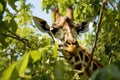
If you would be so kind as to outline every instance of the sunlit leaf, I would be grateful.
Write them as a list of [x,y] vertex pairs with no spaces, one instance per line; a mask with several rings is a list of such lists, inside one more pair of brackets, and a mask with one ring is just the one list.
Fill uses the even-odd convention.
[[0,4],[0,12],[4,11],[3,10],[3,7],[1,3]]
[[35,62],[41,59],[41,52],[37,50],[32,50],[34,51],[30,51],[29,53],[33,61],[34,62]]
[[53,53],[53,57],[56,58],[58,57],[58,44],[55,44]]
[[3,74],[2,79],[3,80],[16,80],[18,76],[18,72],[15,66],[16,66],[16,63],[14,63],[6,69]]
[[28,64],[29,56],[29,54],[27,53],[25,54],[24,54],[18,62],[17,61],[16,67],[19,73],[20,76],[25,70]]

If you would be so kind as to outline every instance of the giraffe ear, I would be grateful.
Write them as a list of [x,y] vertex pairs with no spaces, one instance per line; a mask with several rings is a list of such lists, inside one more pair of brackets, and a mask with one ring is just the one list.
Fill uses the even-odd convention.
[[73,13],[73,9],[70,5],[68,8],[67,6],[67,17],[68,17],[73,20],[74,20]]
[[36,25],[40,31],[47,33],[48,33],[49,37],[50,35],[54,43],[55,41],[55,39],[52,32],[51,33],[50,27],[45,20],[42,19],[37,17],[33,16],[33,20]]
[[60,17],[59,9],[58,5],[57,5],[53,7],[52,10],[52,11],[54,15],[54,22],[56,22]]
[[77,33],[84,33],[90,30],[88,29],[91,28],[93,26],[94,22],[92,21],[88,22],[85,22],[77,23],[76,27]]
[[45,20],[42,19],[37,17],[33,16],[33,20],[36,25],[40,31],[45,32],[46,32],[50,31],[50,27]]

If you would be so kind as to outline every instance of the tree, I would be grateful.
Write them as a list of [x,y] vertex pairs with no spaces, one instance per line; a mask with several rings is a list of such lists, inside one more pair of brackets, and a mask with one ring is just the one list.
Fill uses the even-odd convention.
[[[34,7],[30,4],[26,4],[26,0],[1,0],[0,3],[0,60],[0,73],[0,77],[4,80],[28,79],[45,80],[68,80],[72,79],[75,72],[72,69],[65,59],[59,56],[60,52],[57,51],[59,45],[55,44],[53,46],[51,38],[45,34],[41,35],[37,33],[36,34],[36,29],[32,22],[32,12],[29,8]],[[119,76],[120,72],[120,40],[120,1],[118,0],[108,0],[103,9],[103,14],[100,31],[99,32],[97,41],[97,45],[95,49],[94,54],[95,55],[99,58],[100,62],[106,66],[99,70],[95,71],[90,79],[95,80],[107,80],[119,80],[120,78]],[[95,20],[94,25],[92,29],[89,30],[93,30],[85,34],[80,34],[79,37],[79,41],[83,44],[90,50],[92,50],[92,46],[95,38],[96,33],[95,31],[98,24],[98,17],[100,13],[100,9],[102,2],[101,0],[49,0],[43,0],[42,3],[43,10],[49,11],[52,7],[53,6],[58,5],[60,9],[60,12],[64,15],[66,11],[65,11],[67,6],[72,6],[74,10],[74,19],[77,21],[83,21],[88,19],[89,18],[95,18]],[[80,40],[81,36],[84,36],[84,40]],[[12,12],[8,7],[8,6],[12,8]],[[84,76],[83,75],[83,80],[85,80]],[[17,3],[20,6],[16,6]]]

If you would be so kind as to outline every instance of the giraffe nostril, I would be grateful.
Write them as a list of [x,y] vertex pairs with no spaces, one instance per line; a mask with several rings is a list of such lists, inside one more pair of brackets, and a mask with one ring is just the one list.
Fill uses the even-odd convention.
[[71,42],[70,41],[66,41],[67,44],[70,45],[71,45]]
[[72,44],[75,45],[77,44],[77,41],[75,39]]
[[77,43],[77,41],[76,40],[72,40],[72,41],[67,40],[66,43],[66,44],[71,45],[76,45]]
[[77,41],[75,41],[75,44],[77,44]]

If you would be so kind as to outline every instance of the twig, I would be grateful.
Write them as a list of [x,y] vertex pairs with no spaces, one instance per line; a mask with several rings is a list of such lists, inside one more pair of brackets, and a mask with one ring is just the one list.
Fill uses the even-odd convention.
[[87,68],[90,64],[92,60],[94,53],[97,43],[98,37],[99,32],[102,19],[103,11],[104,8],[106,3],[106,0],[103,0],[102,3],[102,5],[100,10],[100,14],[98,20],[98,24],[96,30],[96,34],[95,39],[93,45],[93,47],[91,53],[90,59],[87,66],[86,66]]
[[20,37],[11,31],[9,30],[8,30],[7,31],[18,38]]
[[7,30],[7,31],[17,38],[27,41],[28,41],[28,39],[22,38],[13,32],[9,30]]

